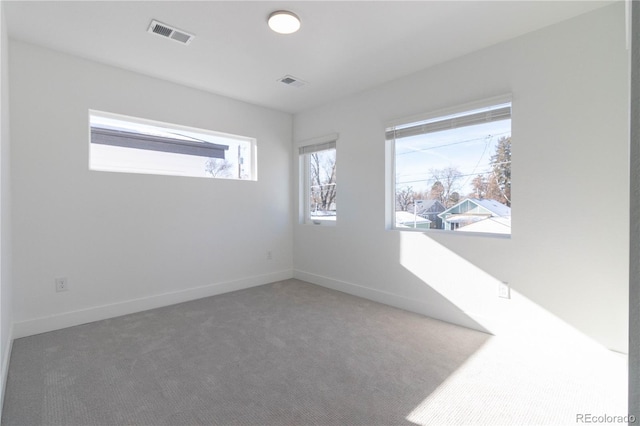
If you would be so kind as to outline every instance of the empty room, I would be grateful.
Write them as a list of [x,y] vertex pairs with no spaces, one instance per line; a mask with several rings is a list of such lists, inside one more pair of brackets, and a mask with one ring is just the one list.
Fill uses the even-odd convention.
[[640,408],[637,335],[640,238],[640,177],[638,128],[638,5],[629,1],[0,1],[0,333],[2,425],[368,425],[633,424]]

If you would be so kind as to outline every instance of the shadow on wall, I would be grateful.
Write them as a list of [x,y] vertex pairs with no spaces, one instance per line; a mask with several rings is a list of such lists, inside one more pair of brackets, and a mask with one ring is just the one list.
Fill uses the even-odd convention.
[[[498,297],[498,292],[501,281],[455,252],[422,233],[402,232],[400,238],[399,261],[402,267],[409,271],[432,290],[456,307],[456,312],[469,318],[472,323],[460,322],[460,324],[496,335],[519,336],[526,335],[530,339],[534,338],[557,343],[577,345],[587,348],[597,347],[606,350],[602,344],[597,342],[511,287],[509,298]],[[434,317],[456,322],[456,320],[441,316],[436,312]],[[429,261],[425,263],[425,253],[428,253]],[[473,326],[473,323],[480,324],[479,328]]]
[[[400,253],[401,247],[400,232],[385,232],[381,234],[382,239],[379,244],[363,242],[357,230],[347,228],[329,227],[318,228],[305,226],[300,226],[296,231],[297,244],[308,249],[307,253],[301,254],[295,261],[296,266],[295,277],[310,282],[385,304],[394,306],[451,323],[487,333],[492,332],[480,322],[471,317],[457,303],[456,299],[448,298],[446,293],[441,293],[438,286],[434,286],[410,268],[397,262],[390,262],[389,253]],[[425,256],[423,248],[419,248],[414,254],[413,262],[427,268],[433,263]],[[413,296],[402,296],[393,290],[401,288]],[[366,285],[368,282],[379,283],[376,287]],[[313,247],[309,247],[304,241],[313,241]],[[329,271],[326,265],[331,265]]]

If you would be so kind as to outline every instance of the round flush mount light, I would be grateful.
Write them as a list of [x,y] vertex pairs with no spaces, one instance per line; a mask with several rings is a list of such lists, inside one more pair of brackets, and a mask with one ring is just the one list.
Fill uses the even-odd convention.
[[299,30],[300,26],[300,20],[294,13],[287,11],[280,10],[274,12],[269,15],[268,22],[269,27],[275,32],[282,34],[290,34],[295,32]]

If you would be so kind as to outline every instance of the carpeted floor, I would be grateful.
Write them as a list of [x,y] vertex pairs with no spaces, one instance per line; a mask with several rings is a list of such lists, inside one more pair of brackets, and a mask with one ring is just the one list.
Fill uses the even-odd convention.
[[538,367],[538,356],[490,336],[293,279],[245,290],[20,339],[14,342],[2,419],[2,425],[382,425],[411,424],[575,424],[578,410],[624,409],[618,377],[603,382],[600,374],[585,377],[582,369]]

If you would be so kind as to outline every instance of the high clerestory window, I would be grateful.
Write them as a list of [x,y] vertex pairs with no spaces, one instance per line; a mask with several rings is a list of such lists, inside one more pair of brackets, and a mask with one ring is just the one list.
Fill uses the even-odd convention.
[[96,111],[89,111],[90,129],[90,147],[89,166],[90,170],[121,172],[248,180],[256,180],[256,141],[252,138],[207,130]]
[[511,208],[512,204],[511,181],[511,103],[509,98],[500,98],[415,119],[404,120],[387,128],[386,133],[392,182],[389,207],[392,213],[391,228],[405,230],[436,230],[492,234],[511,234]]

